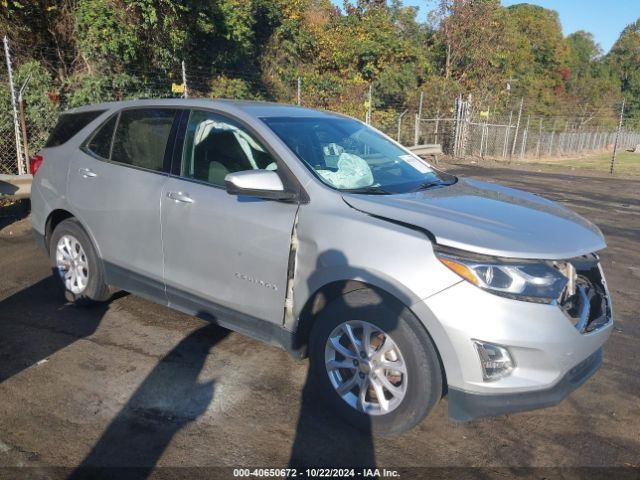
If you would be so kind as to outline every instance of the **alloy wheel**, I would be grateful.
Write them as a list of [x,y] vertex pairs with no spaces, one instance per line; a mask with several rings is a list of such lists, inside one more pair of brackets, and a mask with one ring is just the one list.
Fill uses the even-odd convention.
[[56,267],[66,289],[75,294],[79,294],[83,292],[87,286],[89,275],[89,270],[88,259],[82,245],[73,235],[65,234],[58,241],[56,248]]
[[328,337],[325,348],[325,367],[331,383],[338,394],[347,404],[359,411],[371,415],[384,415],[394,410],[401,404],[407,390],[407,367],[399,347],[389,335],[373,324],[358,320],[350,320],[342,323],[335,328]]

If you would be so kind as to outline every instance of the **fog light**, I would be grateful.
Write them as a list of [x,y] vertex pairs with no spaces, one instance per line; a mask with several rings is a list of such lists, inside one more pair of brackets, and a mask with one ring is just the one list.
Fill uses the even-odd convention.
[[515,365],[507,349],[501,346],[485,342],[474,340],[474,345],[479,356],[483,374],[484,381],[493,381],[508,375],[513,369]]

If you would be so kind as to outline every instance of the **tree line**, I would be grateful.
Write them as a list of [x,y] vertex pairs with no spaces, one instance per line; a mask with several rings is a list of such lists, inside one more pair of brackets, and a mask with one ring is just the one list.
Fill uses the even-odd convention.
[[[329,0],[5,0],[1,1],[0,31],[10,37],[18,83],[31,76],[25,96],[28,110],[51,113],[67,107],[99,101],[171,94],[171,85],[181,83],[180,62],[185,61],[190,92],[198,96],[296,101],[298,80],[303,86],[305,105],[336,110],[363,118],[367,109],[367,93],[371,84],[375,90],[372,99],[376,111],[393,113],[417,106],[419,94],[430,111],[449,112],[454,97],[473,95],[475,108],[494,113],[506,112],[523,98],[529,114],[551,116],[573,116],[586,125],[605,118],[614,121],[623,95],[627,105],[626,124],[640,124],[640,19],[631,18],[610,52],[605,55],[589,32],[579,31],[563,37],[558,13],[525,3],[503,8],[498,0],[439,0],[423,6],[430,9],[425,23],[417,20],[417,9],[403,5],[400,0],[360,0],[337,7]],[[0,101],[7,103],[6,81],[2,81]]]

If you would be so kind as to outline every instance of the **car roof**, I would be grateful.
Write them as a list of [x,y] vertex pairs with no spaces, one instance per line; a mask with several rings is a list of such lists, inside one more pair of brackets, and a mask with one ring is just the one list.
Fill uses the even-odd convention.
[[117,110],[122,108],[143,107],[150,107],[154,106],[161,107],[202,108],[207,108],[230,112],[231,113],[241,111],[258,118],[275,117],[343,117],[343,115],[329,111],[325,111],[291,105],[269,102],[238,100],[195,98],[187,99],[174,98],[170,99],[151,99],[111,102],[82,106],[67,110],[65,113],[78,113],[96,110]]

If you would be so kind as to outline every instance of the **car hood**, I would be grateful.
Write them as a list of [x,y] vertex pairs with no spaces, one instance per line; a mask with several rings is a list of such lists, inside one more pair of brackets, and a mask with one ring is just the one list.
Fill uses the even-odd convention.
[[343,194],[344,201],[353,208],[368,214],[427,230],[433,235],[438,244],[483,254],[515,258],[542,259],[565,259],[597,251],[606,247],[603,235],[597,227],[574,212],[556,203],[530,193],[478,180],[461,178],[453,185],[397,195],[377,195]]

